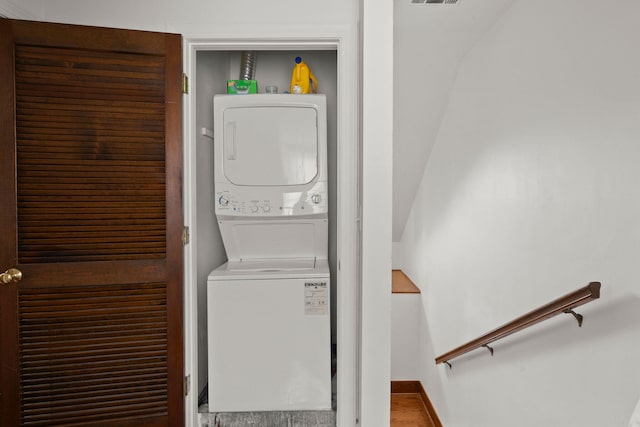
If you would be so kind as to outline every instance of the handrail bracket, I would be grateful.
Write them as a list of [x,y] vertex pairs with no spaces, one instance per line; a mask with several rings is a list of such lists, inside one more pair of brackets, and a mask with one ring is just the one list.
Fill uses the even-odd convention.
[[574,316],[578,323],[579,327],[581,327],[583,322],[583,315],[580,314],[571,309],[568,309],[563,312],[567,314],[571,314]]
[[489,351],[492,357],[494,354],[494,349],[487,344],[483,344],[485,345],[482,345],[482,347],[487,348]]

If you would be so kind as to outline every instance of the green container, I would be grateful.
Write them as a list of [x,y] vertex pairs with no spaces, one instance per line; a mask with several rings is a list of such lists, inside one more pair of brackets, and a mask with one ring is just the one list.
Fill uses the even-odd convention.
[[227,94],[253,94],[257,93],[257,80],[227,80]]

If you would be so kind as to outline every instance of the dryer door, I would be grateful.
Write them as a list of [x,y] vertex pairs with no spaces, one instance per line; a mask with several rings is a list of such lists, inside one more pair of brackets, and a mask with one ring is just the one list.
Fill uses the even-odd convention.
[[223,171],[227,179],[235,185],[282,186],[308,184],[318,175],[318,140],[317,111],[313,108],[282,106],[253,106],[229,108],[224,111]]

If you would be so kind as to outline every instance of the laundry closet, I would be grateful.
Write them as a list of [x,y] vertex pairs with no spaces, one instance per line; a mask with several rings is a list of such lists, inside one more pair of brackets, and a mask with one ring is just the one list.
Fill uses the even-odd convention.
[[[213,142],[209,136],[213,130],[212,96],[226,93],[226,81],[239,78],[240,52],[248,50],[257,52],[256,75],[260,94],[271,84],[282,93],[288,88],[296,56],[303,58],[317,78],[320,93],[326,95],[328,194],[328,262],[330,269],[330,307],[332,354],[337,353],[337,403],[336,419],[339,425],[348,426],[368,418],[377,419],[379,412],[384,412],[386,399],[380,399],[376,390],[386,390],[385,364],[388,344],[378,338],[387,318],[385,284],[387,239],[385,232],[390,214],[386,206],[390,199],[390,111],[392,103],[387,79],[380,79],[390,68],[390,26],[377,26],[377,4],[368,5],[368,32],[363,30],[361,3],[331,1],[318,8],[285,0],[256,5],[239,13],[237,4],[229,1],[160,1],[122,2],[115,7],[94,8],[78,0],[48,3],[45,7],[34,1],[0,0],[0,13],[16,18],[92,26],[182,34],[182,53],[177,45],[166,61],[177,73],[180,65],[188,83],[184,96],[173,98],[167,108],[178,116],[182,110],[182,123],[174,117],[165,128],[174,143],[182,136],[182,152],[175,146],[170,153],[176,160],[168,171],[176,181],[182,179],[181,188],[169,194],[175,203],[173,214],[182,202],[183,215],[172,215],[172,243],[179,242],[178,230],[183,228],[183,264],[171,261],[165,268],[176,277],[183,272],[183,290],[170,294],[173,311],[169,323],[173,343],[184,342],[183,353],[170,349],[169,405],[173,420],[184,410],[186,426],[198,425],[198,396],[207,386],[207,278],[213,270],[228,261],[214,213]],[[369,58],[383,56],[381,73],[363,73],[364,52]],[[172,72],[164,88],[176,94],[180,80]],[[382,42],[367,42],[367,34],[379,36]],[[366,93],[377,102],[361,103]],[[364,224],[363,212],[375,211]],[[368,124],[363,121],[363,109],[369,111]],[[363,243],[368,249],[367,257],[362,256]],[[375,351],[368,351],[369,343],[375,343]],[[184,405],[179,404],[178,395],[184,395]],[[373,172],[364,180],[365,168]],[[89,36],[90,44],[99,40]],[[365,279],[370,286],[360,286]],[[384,13],[387,22],[392,14]]]
[[[190,239],[195,246],[197,275],[192,282],[197,283],[198,377],[192,379],[193,390],[199,393],[199,412],[303,411],[335,409],[336,353],[336,289],[341,285],[336,281],[337,87],[337,50],[252,50],[255,61],[253,71],[257,86],[257,94],[228,94],[228,81],[240,79],[244,50],[201,50],[196,53],[196,67],[188,93],[196,98],[195,131],[195,184],[195,219]],[[325,180],[325,188],[302,189],[303,200],[288,212],[265,181],[250,187],[254,190],[267,189],[268,196],[248,194],[246,200],[227,188],[219,188],[223,155],[218,140],[236,131],[219,130],[223,115],[214,111],[214,97],[218,106],[248,101],[253,114],[273,110],[281,102],[288,104],[311,100],[304,110],[319,114],[319,135],[326,139],[326,153],[320,148],[318,159],[312,158],[319,170],[311,169],[313,177],[319,176]],[[317,82],[317,95],[300,95],[288,94],[297,56],[309,66]],[[276,161],[265,146],[245,154],[264,159],[265,164]],[[327,322],[324,326],[309,304],[326,304]],[[263,329],[250,337],[252,328],[240,321],[244,316]],[[287,283],[288,277],[293,287],[269,290],[268,284]],[[288,319],[283,313],[292,305],[298,304],[296,315]],[[322,379],[318,392],[311,371],[319,372]],[[254,138],[262,134],[258,122],[251,132]],[[224,357],[211,358],[217,344]],[[315,322],[307,331],[300,325],[307,320]],[[267,100],[265,105],[255,105],[250,98]],[[262,354],[274,359],[266,362],[257,360]],[[299,213],[297,225],[286,223]],[[304,287],[293,297],[291,289],[299,288],[298,283]],[[269,260],[271,252],[275,258],[288,258],[283,261]],[[287,366],[298,373],[282,372]],[[292,120],[307,120],[294,114]],[[254,388],[248,387],[253,377]],[[277,95],[265,95],[266,90]],[[266,139],[270,131],[264,128]],[[244,291],[235,294],[244,285]],[[255,257],[247,262],[246,256]]]

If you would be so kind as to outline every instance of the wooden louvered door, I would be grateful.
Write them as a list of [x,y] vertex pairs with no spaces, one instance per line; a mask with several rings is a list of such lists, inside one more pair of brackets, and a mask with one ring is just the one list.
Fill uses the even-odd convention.
[[23,273],[22,281],[0,284],[0,426],[178,426],[184,424],[182,283],[183,279],[181,176],[181,37],[176,35],[41,23],[0,19],[0,273],[14,267]]

